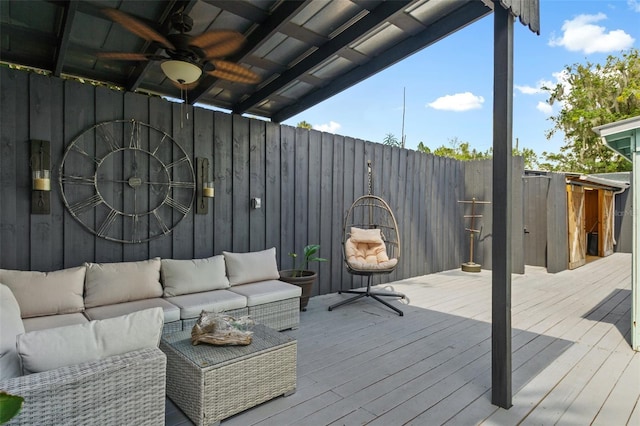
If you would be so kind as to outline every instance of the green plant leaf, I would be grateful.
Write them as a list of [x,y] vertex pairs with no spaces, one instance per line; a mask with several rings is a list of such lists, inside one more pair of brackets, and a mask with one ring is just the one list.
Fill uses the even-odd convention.
[[0,424],[4,424],[14,417],[21,410],[24,399],[19,396],[12,395],[2,391],[0,391]]

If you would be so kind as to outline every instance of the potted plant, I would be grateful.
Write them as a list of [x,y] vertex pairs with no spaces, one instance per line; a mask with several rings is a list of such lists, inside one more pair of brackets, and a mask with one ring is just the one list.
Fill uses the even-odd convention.
[[298,268],[298,254],[291,252],[288,254],[294,259],[294,264],[293,269],[279,271],[280,276],[280,280],[297,285],[302,288],[302,295],[300,299],[300,310],[305,311],[312,291],[313,285],[317,277],[317,272],[308,269],[308,263],[314,261],[321,263],[328,260],[315,255],[319,250],[320,246],[316,244],[304,246],[303,253],[303,257]]

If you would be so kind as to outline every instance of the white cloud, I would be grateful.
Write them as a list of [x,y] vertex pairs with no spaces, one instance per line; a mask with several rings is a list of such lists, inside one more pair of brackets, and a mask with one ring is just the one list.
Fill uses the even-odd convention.
[[474,95],[470,92],[466,92],[462,93],[458,93],[453,95],[445,95],[426,105],[427,106],[439,110],[457,111],[458,112],[481,108],[484,101],[484,97]]
[[553,110],[552,106],[545,102],[539,101],[536,107],[536,109],[542,112],[546,115],[551,115],[553,111]]
[[341,124],[338,123],[334,121],[331,121],[327,124],[312,125],[313,129],[321,131],[330,133],[334,133],[339,129],[341,128]]
[[565,21],[562,27],[563,33],[561,37],[556,37],[552,36],[549,42],[549,46],[562,46],[571,51],[581,51],[587,54],[599,52],[602,53],[612,52],[626,49],[631,47],[635,41],[633,37],[621,30],[612,30],[606,33],[606,28],[595,24],[597,22],[607,19],[606,14],[600,13],[596,15],[579,15],[571,20]]
[[535,87],[526,85],[514,85],[515,89],[519,90],[522,94],[529,95],[539,94],[543,94],[548,93],[541,87],[546,87],[550,88],[553,87],[553,82],[545,80],[541,80],[537,82]]
[[640,13],[640,0],[628,0],[627,2],[629,7],[634,11]]

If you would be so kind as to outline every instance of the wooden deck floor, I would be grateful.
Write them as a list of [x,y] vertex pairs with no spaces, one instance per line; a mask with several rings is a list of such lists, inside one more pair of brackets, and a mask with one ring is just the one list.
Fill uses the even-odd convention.
[[[301,329],[287,332],[298,339],[298,388],[294,395],[278,398],[223,421],[223,425],[416,425],[554,425],[640,425],[640,354],[630,349],[631,255],[615,254],[573,270],[549,275],[544,268],[528,267],[525,275],[514,275],[512,283],[513,367],[513,406],[510,410],[499,409],[490,403],[491,370],[491,277],[490,272],[471,274],[456,270],[395,282],[389,286],[408,295],[409,303],[401,306],[406,316],[400,317],[373,300],[365,299],[329,312],[327,306],[347,296],[334,294],[312,298],[307,312],[301,313]],[[191,425],[169,400],[167,411],[167,425]]]

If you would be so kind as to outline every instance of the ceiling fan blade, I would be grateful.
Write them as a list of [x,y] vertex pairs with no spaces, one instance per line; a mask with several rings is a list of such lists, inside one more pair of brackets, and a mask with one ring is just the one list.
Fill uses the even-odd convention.
[[229,30],[212,30],[193,37],[190,42],[190,45],[200,48],[204,53],[205,59],[213,59],[228,56],[241,48],[245,41],[245,37],[240,32]]
[[231,62],[220,60],[214,60],[213,63],[215,67],[214,71],[208,71],[207,73],[215,77],[239,83],[254,84],[258,83],[261,79],[258,74],[240,65]]
[[175,50],[173,44],[158,32],[139,20],[127,14],[116,9],[106,8],[101,11],[112,20],[119,24],[132,33],[148,41],[155,41],[161,44],[166,48],[170,50]]
[[99,52],[95,55],[102,59],[122,60],[139,61],[149,60],[150,59],[147,55],[140,53],[115,52]]

